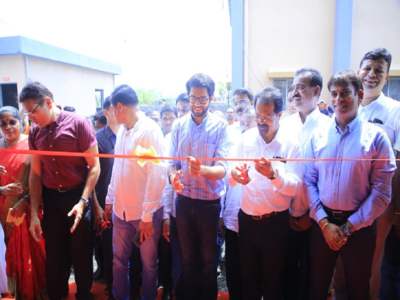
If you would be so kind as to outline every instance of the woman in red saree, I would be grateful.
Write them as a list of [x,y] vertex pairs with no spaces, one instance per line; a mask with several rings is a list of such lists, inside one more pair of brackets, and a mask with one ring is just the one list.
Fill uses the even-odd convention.
[[[8,283],[10,293],[15,294],[16,299],[48,299],[45,278],[45,252],[44,239],[42,238],[40,242],[36,242],[29,233],[30,215],[31,210],[29,200],[28,181],[30,166],[30,160],[28,155],[12,153],[0,153],[0,187],[0,218],[4,231],[6,246],[7,244],[6,256]],[[0,142],[0,148],[7,149],[16,149],[28,150],[28,137],[23,134],[23,123],[20,117],[18,110],[13,107],[8,106],[0,108],[0,126],[4,137]],[[21,224],[17,226],[15,222],[7,222],[7,216],[12,207],[10,214],[14,217],[21,217],[25,212],[25,216]]]

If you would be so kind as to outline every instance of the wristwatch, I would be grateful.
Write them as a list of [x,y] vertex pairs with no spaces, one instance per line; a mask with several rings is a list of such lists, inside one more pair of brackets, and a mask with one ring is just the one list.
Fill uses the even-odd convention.
[[277,178],[279,176],[278,169],[275,169],[272,176],[267,179],[272,180],[273,180]]
[[83,197],[82,198],[81,196],[80,201],[82,201],[85,205],[86,208],[89,204],[89,200]]
[[343,224],[342,229],[343,233],[347,236],[350,236],[351,235],[351,231],[350,227],[346,224]]

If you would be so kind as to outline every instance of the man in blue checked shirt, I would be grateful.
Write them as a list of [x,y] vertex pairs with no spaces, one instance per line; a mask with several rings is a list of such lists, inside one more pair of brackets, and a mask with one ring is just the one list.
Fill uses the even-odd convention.
[[[184,300],[199,299],[204,299],[208,300],[217,299],[217,233],[221,208],[220,199],[225,193],[224,179],[228,165],[226,161],[205,161],[200,158],[226,159],[230,144],[227,131],[228,126],[227,122],[209,112],[210,103],[214,97],[215,83],[209,76],[202,74],[194,74],[186,84],[188,98],[190,103],[191,113],[181,118],[174,123],[171,133],[170,156],[182,158],[182,160],[172,162],[175,170],[182,170],[184,176],[180,179],[184,189],[176,197],[176,220],[180,244],[182,249],[184,272],[183,278],[184,286]],[[174,182],[175,173],[170,173],[170,182]]]
[[371,225],[375,219],[383,213],[391,200],[391,181],[396,169],[395,160],[376,160],[389,158],[394,159],[394,155],[389,139],[383,130],[371,124],[361,121],[358,116],[358,107],[363,98],[362,82],[353,71],[342,71],[332,76],[328,83],[328,88],[331,95],[331,103],[335,113],[335,121],[327,131],[315,131],[306,147],[305,158],[320,159],[336,158],[341,159],[369,159],[364,161],[311,161],[305,163],[304,187],[310,204],[310,215],[313,220],[312,227],[310,252],[311,268],[311,278],[310,299],[326,299],[326,295],[338,256],[342,257],[346,281],[348,299],[369,299],[369,281],[375,244],[375,235]]

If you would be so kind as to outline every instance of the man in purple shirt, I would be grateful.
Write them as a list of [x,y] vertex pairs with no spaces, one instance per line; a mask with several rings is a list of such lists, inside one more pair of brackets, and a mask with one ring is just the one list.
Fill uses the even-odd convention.
[[[90,292],[93,274],[90,208],[89,198],[97,181],[100,169],[98,157],[66,157],[31,155],[31,168],[29,180],[32,212],[30,231],[34,239],[39,241],[43,232],[45,240],[46,256],[46,280],[50,299],[61,299],[68,294],[68,282],[69,264],[70,258],[74,266],[77,289],[76,299],[92,299]],[[21,92],[19,99],[25,109],[25,113],[34,124],[30,127],[29,140],[30,150],[80,152],[98,154],[96,137],[89,123],[84,119],[73,113],[62,111],[56,106],[52,93],[42,84],[37,81],[26,85]],[[41,225],[37,213],[41,199],[43,199],[44,209],[43,223]],[[100,207],[96,201],[93,206],[95,215],[102,214]]]
[[[338,256],[342,257],[346,279],[348,299],[369,299],[369,281],[375,242],[375,235],[371,225],[376,218],[384,212],[391,200],[391,181],[396,168],[394,160],[376,160],[380,159],[395,159],[389,139],[383,130],[371,124],[362,122],[358,117],[358,107],[363,98],[362,83],[355,73],[351,71],[337,72],[328,82],[328,86],[331,96],[331,103],[335,112],[335,121],[327,131],[318,130],[314,132],[306,147],[305,158],[318,159],[355,159],[351,161],[311,161],[305,163],[304,187],[309,201],[312,227],[310,252],[311,266],[311,278],[310,299],[326,299],[326,295]],[[363,161],[355,161],[358,159],[366,159]]]

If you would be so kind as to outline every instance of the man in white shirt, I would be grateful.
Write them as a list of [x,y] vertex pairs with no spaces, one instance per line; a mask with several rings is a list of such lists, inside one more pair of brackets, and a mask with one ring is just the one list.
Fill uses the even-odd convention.
[[[241,185],[237,185],[233,187],[228,187],[223,213],[223,217],[220,221],[220,226],[225,232],[225,255],[226,275],[226,279],[230,300],[242,300],[242,278],[241,274],[238,235],[239,230],[238,221],[238,213],[240,209],[241,201]],[[243,124],[242,129],[242,133],[258,125],[255,120],[255,107],[248,101],[248,105],[244,108],[242,118]],[[229,157],[233,157],[236,155],[238,143],[240,142],[241,136],[236,130],[230,130],[231,126],[228,129],[231,145],[230,153]],[[227,182],[227,175],[225,178]]]
[[[143,268],[142,299],[153,300],[157,298],[157,246],[161,231],[161,222],[162,218],[161,199],[163,188],[165,184],[165,170],[159,165],[149,161],[142,168],[136,160],[115,158],[111,181],[106,199],[106,213],[113,209],[113,248],[114,252],[113,271],[114,278],[113,285],[113,293],[116,300],[129,299],[130,294],[128,277],[129,259],[133,245],[132,240],[136,233],[140,233],[140,249]],[[127,85],[121,85],[114,90],[111,100],[117,122],[122,125],[118,132],[115,149],[115,154],[132,155],[137,146],[148,149],[152,146],[158,155],[164,156],[163,135],[159,126],[140,111],[137,95],[133,89]]]
[[235,121],[229,128],[230,131],[235,132],[238,134],[241,134],[243,130],[242,127],[243,123],[242,122],[242,118],[244,111],[247,106],[253,106],[254,102],[254,97],[253,93],[250,89],[246,88],[242,87],[244,88],[239,88],[234,91],[233,96],[233,103],[235,108],[235,112],[236,116]]
[[[377,48],[365,54],[360,63],[360,68],[357,73],[363,83],[364,91],[364,97],[359,108],[359,118],[364,121],[372,123],[385,130],[388,136],[397,158],[400,158],[400,103],[385,96],[382,91],[390,76],[389,73],[392,56],[385,48]],[[381,299],[389,299],[384,296],[396,294],[400,297],[399,291],[394,287],[400,283],[399,276],[395,274],[383,277],[381,282],[381,268],[383,257],[389,256],[387,261],[391,261],[395,258],[399,262],[400,256],[397,252],[391,255],[391,245],[385,253],[385,242],[394,221],[396,233],[400,239],[400,162],[397,160],[397,169],[392,182],[392,202],[383,214],[376,221],[376,230],[377,236],[370,284],[371,288],[370,291],[371,299],[376,299],[378,295],[380,285],[382,284],[381,293]],[[398,278],[395,283],[392,278]],[[385,266],[382,271],[385,275]]]
[[[232,168],[228,178],[230,185],[234,186],[238,183],[242,184],[242,201],[239,213],[239,247],[243,285],[243,299],[250,299],[278,299],[282,298],[283,276],[285,266],[289,223],[288,217],[291,204],[291,199],[296,193],[300,181],[296,174],[299,163],[285,160],[300,157],[300,148],[297,141],[279,130],[279,121],[282,114],[283,104],[282,96],[277,88],[266,87],[257,94],[255,100],[257,127],[249,130],[244,133],[238,147],[237,157],[255,160],[245,163],[251,167],[247,172],[245,164]],[[280,161],[269,161],[273,158],[280,158]],[[247,173],[250,180],[243,175]]]
[[[288,249],[284,285],[284,299],[308,299],[309,289],[309,251],[311,228],[308,202],[302,187],[302,182],[295,197],[290,212],[289,219],[290,223]],[[297,112],[289,116],[281,121],[280,129],[290,135],[297,139],[301,147],[301,157],[304,157],[305,144],[310,138],[313,131],[319,128],[328,130],[332,120],[323,114],[321,114],[317,105],[323,85],[323,78],[318,70],[310,68],[304,68],[297,70],[294,74],[294,78],[293,85],[290,89],[291,97]],[[299,177],[303,182],[304,167],[304,163],[301,163]]]

